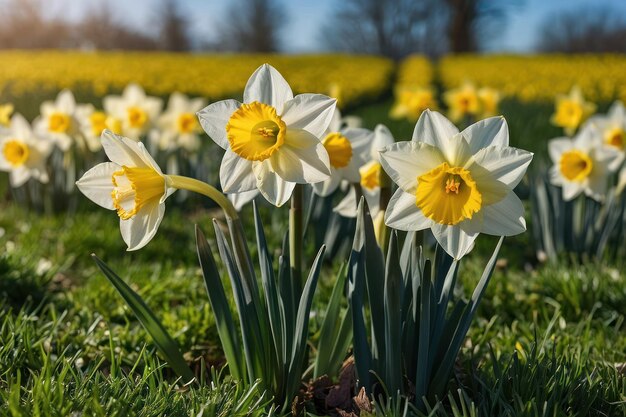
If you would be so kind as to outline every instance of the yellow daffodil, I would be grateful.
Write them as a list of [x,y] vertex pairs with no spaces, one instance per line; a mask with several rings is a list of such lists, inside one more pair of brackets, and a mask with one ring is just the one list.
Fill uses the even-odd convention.
[[111,162],[102,163],[87,171],[76,184],[80,191],[95,203],[109,210],[116,210],[119,217],[121,234],[129,250],[136,250],[145,246],[155,235],[164,215],[166,198],[175,191],[159,167],[142,144],[105,130],[101,141],[105,152]]
[[619,158],[619,151],[614,147],[601,142],[601,137],[595,134],[593,126],[589,125],[584,128],[572,139],[565,137],[552,139],[548,145],[549,153],[554,165],[550,171],[550,179],[552,184],[562,187],[562,196],[565,201],[570,201],[582,193],[598,201],[603,201],[607,190],[609,175],[616,170],[615,160]]
[[108,130],[116,134],[121,134],[121,120],[115,118],[100,110],[97,110],[92,104],[83,104],[77,106],[76,114],[76,118],[79,124],[82,135],[86,142],[87,146],[91,152],[96,152],[102,149],[101,138],[103,130]]
[[296,183],[316,183],[326,180],[330,175],[330,161],[328,153],[321,141],[333,115],[336,101],[326,96],[318,94],[302,94],[294,97],[291,89],[280,73],[272,67],[266,64],[256,70],[245,87],[243,104],[235,100],[225,100],[211,104],[198,113],[203,128],[212,139],[226,151],[220,169],[220,180],[223,190],[228,193],[250,191],[257,188],[268,201],[277,206],[284,204],[290,197]]
[[46,165],[47,159],[52,150],[52,143],[35,135],[28,122],[19,114],[14,114],[8,128],[0,131],[0,170],[9,172],[10,183],[14,187],[18,187],[22,185],[31,178],[33,178],[43,183],[47,183],[49,179]]
[[411,142],[399,142],[385,148],[381,153],[382,166],[399,188],[391,198],[385,217],[386,225],[400,230],[415,231],[430,228],[441,247],[455,259],[459,259],[472,249],[474,241],[480,232],[500,236],[516,235],[526,230],[523,204],[512,190],[519,183],[532,159],[532,154],[509,146],[508,127],[503,117],[496,117],[483,120],[472,125],[461,132],[447,119],[439,113],[426,110],[418,120]]
[[198,120],[196,113],[206,106],[206,100],[199,98],[191,99],[179,92],[174,92],[170,97],[166,111],[159,118],[157,124],[160,130],[158,140],[158,145],[161,150],[174,150],[178,148],[182,148],[190,152],[197,152],[201,145],[199,134],[203,132]]
[[129,84],[124,90],[121,96],[108,96],[103,99],[103,104],[105,112],[112,117],[121,121],[121,135],[137,141],[146,134],[156,121],[162,109],[162,100],[158,98],[147,96],[142,88],[136,84]]
[[429,109],[433,110],[437,109],[437,104],[434,92],[431,88],[415,87],[405,87],[398,87],[395,92],[396,100],[392,108],[391,108],[389,116],[394,119],[400,119],[405,118],[411,121],[415,122],[424,110]]
[[9,103],[5,104],[0,105],[0,127],[3,126],[9,126],[11,118],[12,112],[13,114],[14,109],[13,105]]
[[568,136],[572,136],[575,132],[579,125],[595,112],[596,106],[592,103],[585,100],[579,87],[574,85],[568,95],[557,95],[555,102],[555,112],[550,119],[552,124],[563,128],[565,132]]
[[480,111],[481,107],[479,98],[476,89],[472,83],[465,82],[461,87],[446,91],[443,96],[444,101],[448,108],[448,114],[451,120],[456,123],[461,121],[467,117],[475,117]]
[[63,90],[58,95],[55,101],[46,101],[41,104],[40,115],[33,123],[34,128],[39,136],[48,138],[56,144],[61,150],[66,151],[71,147],[75,140],[75,136],[79,132],[75,115],[76,109],[76,104],[75,99],[71,91],[67,90]]
[[480,102],[480,107],[481,109],[479,117],[481,119],[495,116],[499,114],[499,104],[501,97],[500,92],[493,88],[487,87],[483,87],[478,90],[477,94]]
[[343,180],[353,183],[358,183],[360,180],[359,168],[364,165],[369,155],[371,144],[375,134],[367,129],[357,128],[343,127],[340,111],[336,109],[332,119],[323,139],[322,143],[328,153],[330,162],[330,176],[327,180],[313,184],[313,189],[315,193],[321,196],[327,196],[333,193]]

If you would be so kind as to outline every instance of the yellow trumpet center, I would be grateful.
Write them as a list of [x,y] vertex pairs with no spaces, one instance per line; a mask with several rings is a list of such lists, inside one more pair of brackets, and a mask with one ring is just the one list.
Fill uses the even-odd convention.
[[102,132],[108,126],[106,125],[107,119],[107,115],[103,112],[97,111],[92,113],[89,117],[89,121],[91,125],[91,131],[94,136],[99,136]]
[[605,141],[607,144],[615,147],[621,149],[624,147],[626,138],[626,132],[622,128],[616,127],[609,130],[605,133]]
[[580,122],[583,116],[583,108],[581,104],[575,101],[571,100],[563,100],[558,103],[557,110],[555,120],[558,125],[565,127],[576,127]]
[[5,160],[9,162],[13,167],[18,167],[24,164],[29,158],[30,152],[28,145],[16,139],[6,141],[2,150]]
[[180,133],[191,133],[195,131],[198,125],[196,116],[192,113],[183,113],[178,116],[177,122],[177,128]]
[[146,112],[141,108],[136,106],[132,106],[127,109],[127,114],[128,120],[130,127],[135,128],[141,129],[145,125],[148,120],[148,116]]
[[324,139],[322,143],[329,155],[330,164],[335,168],[344,168],[349,164],[353,153],[350,141],[343,135],[337,132],[334,132],[327,135]]
[[64,113],[58,112],[50,114],[49,118],[48,127],[49,131],[56,133],[65,133],[70,130],[71,126],[71,120],[70,116]]
[[361,180],[360,182],[361,186],[369,190],[373,190],[381,186],[381,177],[382,167],[380,163],[376,162],[375,163],[369,164],[363,167],[364,169],[360,171],[361,176]]
[[114,206],[117,211],[119,217],[124,220],[128,220],[138,213],[141,208],[150,202],[159,201],[163,196],[165,192],[165,179],[152,168],[143,168],[122,166],[122,169],[114,172],[112,176],[112,180],[114,188],[111,194]]
[[585,153],[578,150],[572,150],[562,154],[559,164],[560,171],[565,178],[570,181],[581,181],[588,177],[593,168],[593,163],[590,157]]
[[418,177],[418,183],[416,193],[416,204],[425,216],[440,224],[454,225],[471,218],[482,208],[482,195],[479,190],[469,171],[461,167],[450,167],[446,162]]
[[278,115],[275,108],[266,104],[257,102],[253,102],[248,104],[244,104],[232,114],[226,126],[227,137],[229,141],[231,149],[242,158],[253,161],[262,161],[268,158],[282,146],[285,139],[286,129],[286,125]]

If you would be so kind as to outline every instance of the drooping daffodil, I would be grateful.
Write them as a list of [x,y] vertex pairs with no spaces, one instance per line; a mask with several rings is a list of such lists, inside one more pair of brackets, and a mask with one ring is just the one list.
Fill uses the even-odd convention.
[[550,183],[562,187],[562,196],[565,201],[570,201],[582,193],[598,201],[603,201],[607,192],[609,175],[617,169],[615,162],[620,158],[620,152],[614,147],[603,143],[601,138],[596,134],[592,125],[587,125],[573,138],[563,137],[552,139],[548,144],[549,155],[553,163],[550,173]]
[[112,117],[121,121],[121,134],[136,141],[138,141],[156,122],[162,108],[163,103],[161,99],[156,97],[147,96],[143,89],[138,84],[129,84],[124,90],[121,96],[110,95],[103,99],[103,106],[106,113]]
[[48,157],[52,151],[53,146],[52,142],[41,138],[36,135],[31,128],[30,124],[19,114],[13,114],[8,129],[0,129],[0,171],[4,171],[9,172],[9,179],[12,187],[19,187],[32,178],[46,184],[49,180],[46,164]]
[[202,98],[189,98],[185,95],[175,91],[169,98],[167,109],[162,113],[157,122],[160,132],[158,139],[158,145],[161,150],[174,150],[179,148],[183,148],[189,152],[197,152],[202,144],[199,136],[202,132],[202,128],[199,123],[196,113],[206,106],[206,100]]
[[458,259],[470,251],[479,233],[501,236],[516,235],[526,230],[523,204],[512,190],[519,183],[532,159],[532,153],[509,146],[508,127],[504,118],[498,117],[483,120],[473,124],[461,132],[447,119],[439,113],[426,110],[417,122],[413,135],[412,141],[396,143],[385,148],[381,153],[382,166],[399,188],[391,198],[385,217],[386,225],[400,230],[415,231],[430,228],[441,247],[453,258]]
[[565,132],[568,136],[572,136],[581,123],[596,111],[596,105],[584,99],[582,92],[578,86],[574,86],[567,95],[560,94],[556,96],[555,103],[555,111],[550,120],[552,124],[563,128]]
[[78,132],[78,125],[75,113],[77,108],[75,99],[71,91],[67,90],[63,90],[57,96],[56,101],[46,101],[41,104],[40,111],[40,115],[33,123],[34,129],[40,137],[48,138],[54,143],[63,151],[68,151],[75,141],[75,137]]
[[297,183],[312,184],[326,180],[330,175],[330,161],[328,153],[321,141],[331,120],[336,104],[335,100],[321,94],[302,94],[294,97],[291,88],[279,72],[266,63],[256,70],[247,82],[243,95],[244,103],[233,100],[224,100],[211,104],[198,113],[201,124],[207,133],[225,152],[220,169],[221,188],[227,193],[250,191],[257,188],[266,199],[276,206],[281,206],[289,199]]

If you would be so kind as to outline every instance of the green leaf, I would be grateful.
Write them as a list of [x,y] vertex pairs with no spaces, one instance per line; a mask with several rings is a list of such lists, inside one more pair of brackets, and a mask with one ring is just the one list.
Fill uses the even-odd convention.
[[384,295],[383,299],[384,305],[385,335],[384,382],[389,395],[393,396],[402,389],[403,381],[403,373],[402,368],[403,362],[401,345],[402,315],[400,309],[402,297],[402,272],[399,259],[397,234],[394,230],[390,237],[384,280]]
[[194,374],[183,357],[176,343],[168,333],[152,311],[145,303],[139,295],[134,291],[100,259],[95,254],[91,254],[94,260],[100,269],[116,289],[152,338],[159,351],[167,361],[174,371],[182,378],[184,383],[190,383],[194,378]]
[[234,379],[242,379],[245,375],[245,367],[236,329],[222,282],[209,245],[204,235],[197,224],[195,228],[196,234],[196,242],[199,261],[211,307],[214,313],[218,333],[229,368],[230,372]]

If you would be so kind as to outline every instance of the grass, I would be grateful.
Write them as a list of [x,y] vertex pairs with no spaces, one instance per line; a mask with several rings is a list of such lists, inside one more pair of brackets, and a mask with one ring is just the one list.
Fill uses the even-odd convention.
[[[247,416],[268,415],[268,400],[253,386],[243,386],[217,371],[223,364],[223,357],[198,265],[193,238],[193,223],[199,223],[206,233],[212,229],[210,219],[219,213],[200,205],[190,213],[170,204],[156,238],[143,250],[127,253],[119,233],[117,216],[82,200],[76,213],[44,216],[4,202],[0,208],[0,416]],[[538,265],[534,258],[531,233],[505,240],[500,261],[461,353],[448,398],[431,405],[430,416],[626,416],[626,381],[623,365],[626,360],[626,275],[623,263],[565,263]],[[174,337],[197,374],[206,380],[205,385],[180,388],[174,375],[159,358],[145,331],[89,257],[95,252],[139,292]],[[559,133],[547,121],[550,110],[539,105],[523,108],[512,101],[502,104],[510,126],[512,145],[545,153],[545,141]],[[469,295],[496,240],[482,235],[475,250],[462,262],[459,288]],[[270,247],[278,249],[286,228],[286,209],[262,210]],[[332,284],[330,271],[339,267],[340,256],[328,268],[313,304],[312,329],[318,328]],[[356,110],[370,128],[375,120],[385,123],[390,100]],[[416,413],[401,400],[376,404],[376,415],[398,416]],[[407,122],[388,123],[397,138],[409,139],[414,125]],[[251,211],[247,208],[242,217],[251,226]]]

